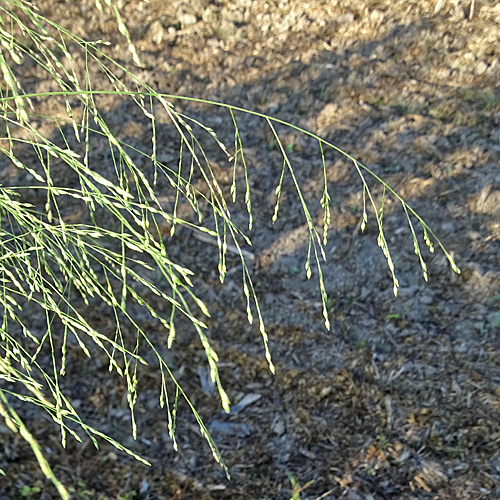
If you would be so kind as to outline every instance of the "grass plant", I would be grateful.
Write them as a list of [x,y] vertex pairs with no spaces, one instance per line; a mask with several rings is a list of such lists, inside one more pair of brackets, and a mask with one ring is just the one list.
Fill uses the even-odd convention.
[[[270,371],[274,372],[264,321],[245,253],[253,223],[252,196],[239,121],[244,113],[255,115],[269,128],[274,146],[282,155],[282,169],[276,188],[277,199],[273,220],[278,218],[284,178],[290,176],[309,231],[305,264],[307,278],[317,277],[326,328],[330,328],[328,313],[329,305],[321,268],[331,220],[325,153],[329,149],[348,158],[359,176],[363,199],[361,230],[369,223],[369,211],[378,231],[378,243],[387,259],[395,295],[399,285],[383,226],[385,198],[390,196],[400,202],[410,227],[415,250],[425,279],[428,273],[419,242],[421,237],[432,253],[436,245],[445,253],[454,271],[460,271],[430,228],[397,193],[357,160],[314,133],[271,116],[227,104],[191,97],[162,94],[141,80],[130,70],[107,55],[105,41],[87,41],[38,13],[35,5],[23,0],[1,0],[0,5],[0,66],[3,77],[0,99],[2,134],[0,139],[1,167],[23,171],[22,182],[8,187],[0,185],[0,379],[0,413],[11,430],[19,433],[30,445],[45,476],[51,480],[64,500],[70,497],[65,487],[57,480],[39,446],[15,408],[14,400],[42,407],[60,429],[63,446],[69,437],[81,441],[75,422],[97,446],[101,438],[146,464],[144,459],[100,431],[85,423],[60,384],[66,372],[68,342],[72,341],[90,359],[94,348],[102,349],[109,361],[109,369],[125,378],[134,439],[138,433],[134,417],[138,374],[146,361],[143,352],[148,348],[155,356],[162,379],[158,403],[166,409],[173,446],[177,447],[175,434],[178,399],[183,398],[190,407],[217,461],[228,471],[203,421],[159,351],[133,313],[139,306],[168,331],[168,348],[176,342],[176,323],[181,316],[190,321],[205,352],[211,379],[217,388],[222,407],[229,412],[230,402],[218,374],[218,356],[207,339],[205,319],[210,313],[193,286],[191,269],[170,259],[161,225],[167,224],[172,236],[180,225],[204,233],[217,241],[220,282],[225,282],[228,245],[235,247],[241,262],[241,286],[245,295],[248,322],[257,322]],[[292,161],[293,146],[280,140],[279,127],[291,128],[315,140],[323,164],[324,188],[320,201],[323,211],[323,228],[316,225],[303,195]],[[146,153],[123,141],[109,124],[99,102],[110,95],[130,100],[149,123],[150,152]],[[190,102],[225,110],[234,128],[234,143],[226,145],[211,128],[177,109],[180,103]],[[104,303],[112,313],[115,335],[111,338],[97,330],[75,305],[77,301],[87,304]],[[174,165],[159,160],[162,145],[158,141],[158,108],[177,134],[178,160]],[[208,137],[233,167],[230,196],[224,196],[205,145]],[[28,61],[44,71],[54,88],[43,92],[29,91],[20,71]],[[231,218],[230,206],[242,195],[248,214],[248,227],[238,227]],[[92,147],[106,139],[113,168],[106,168],[92,160]],[[141,63],[114,2],[106,0],[107,7],[112,9],[137,65]],[[157,191],[159,184],[170,186],[173,203],[165,210]],[[44,103],[56,96],[62,105],[57,114],[43,114]],[[164,301],[168,315],[143,298],[146,292]],[[109,79],[109,88],[97,88],[92,78],[98,70]],[[179,203],[189,203],[194,219],[178,216]],[[373,180],[383,186],[382,204],[377,203],[372,191]],[[65,207],[76,206],[82,215],[77,221],[66,216]],[[212,227],[207,227],[201,202],[210,207]],[[31,319],[35,310],[44,320],[43,328],[33,326]],[[123,333],[125,323],[136,332],[132,343]],[[54,133],[49,138],[39,125],[49,126]],[[152,272],[161,275],[162,282],[148,278]],[[242,194],[235,179],[244,178]],[[63,180],[53,173],[67,169]],[[194,183],[195,177],[203,182],[204,190]],[[151,168],[142,168],[145,159]]]

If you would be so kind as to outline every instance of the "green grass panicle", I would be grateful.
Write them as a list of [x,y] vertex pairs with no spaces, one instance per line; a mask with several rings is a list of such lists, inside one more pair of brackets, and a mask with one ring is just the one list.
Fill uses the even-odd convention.
[[[329,328],[329,308],[322,270],[331,218],[325,158],[327,149],[351,159],[360,178],[364,204],[362,230],[369,222],[365,200],[370,202],[379,234],[378,241],[391,271],[395,295],[399,286],[383,226],[383,202],[380,207],[371,193],[368,177],[384,186],[384,198],[389,195],[401,202],[411,230],[414,246],[426,280],[427,270],[412,219],[420,224],[425,243],[433,252],[435,244],[444,251],[454,271],[460,271],[433,232],[404,200],[368,168],[320,136],[274,117],[219,102],[159,93],[106,54],[104,41],[88,42],[38,12],[34,5],[24,0],[0,1],[0,65],[4,82],[0,97],[4,133],[0,142],[3,163],[22,172],[28,183],[7,187],[0,185],[0,377],[5,383],[0,389],[0,413],[11,430],[28,441],[45,476],[53,482],[63,499],[69,495],[53,473],[37,444],[11,403],[16,400],[42,407],[60,429],[62,444],[70,437],[82,441],[72,424],[77,423],[97,447],[101,438],[146,464],[141,457],[83,421],[60,385],[65,374],[69,341],[90,359],[97,348],[107,356],[109,369],[125,379],[134,439],[139,431],[133,416],[138,392],[137,382],[141,367],[147,364],[144,351],[152,352],[160,370],[159,405],[166,408],[170,435],[176,448],[175,430],[179,398],[187,402],[218,463],[228,472],[207,428],[158,348],[133,314],[139,306],[168,331],[167,348],[175,347],[178,318],[190,322],[205,352],[212,382],[217,388],[223,410],[229,411],[230,402],[218,373],[219,358],[209,341],[204,320],[210,313],[193,285],[191,269],[170,260],[161,227],[166,224],[172,237],[179,225],[213,239],[218,249],[220,282],[226,275],[226,255],[230,246],[240,257],[248,321],[257,320],[269,369],[275,373],[263,316],[256,293],[245,247],[251,244],[249,233],[253,225],[251,189],[238,118],[244,113],[259,117],[268,128],[282,158],[282,170],[275,190],[277,199],[272,222],[278,218],[284,179],[289,176],[300,201],[309,234],[305,267],[307,279],[317,276],[325,325]],[[288,127],[315,140],[322,160],[324,184],[321,200],[323,227],[316,227],[295,172],[290,148],[280,138],[277,127]],[[99,102],[116,97],[133,101],[152,131],[149,153],[123,141],[106,119]],[[227,120],[235,127],[232,151],[210,127],[176,109],[177,102],[202,104],[227,111]],[[160,160],[157,109],[166,115],[178,142],[178,161],[174,167]],[[29,93],[17,67],[28,58],[44,72],[54,88],[42,93]],[[98,331],[74,303],[105,304],[114,323],[114,337]],[[224,196],[205,145],[208,139],[233,167],[229,196]],[[241,174],[244,181],[244,202],[248,216],[248,228],[237,227],[231,218],[230,206],[240,195],[236,181]],[[119,28],[127,40],[134,64],[141,64],[115,3],[108,0],[104,3],[115,13]],[[93,163],[93,148],[106,142],[109,148],[110,169]],[[56,96],[62,106],[57,116],[43,115],[43,103]],[[107,77],[109,88],[94,88],[92,76],[97,70]],[[167,209],[157,191],[160,184],[172,189]],[[34,327],[25,313],[28,309],[44,319],[43,326]],[[64,212],[68,204],[78,207],[81,217],[75,221]],[[34,122],[51,125],[55,135],[48,139]],[[193,218],[179,216],[178,208],[182,202],[191,207]],[[213,226],[204,225],[205,214],[200,205],[210,207]],[[62,182],[53,173],[63,168],[71,182]],[[43,353],[49,353],[50,364],[39,361]],[[148,171],[142,166],[145,161],[153,168]]]

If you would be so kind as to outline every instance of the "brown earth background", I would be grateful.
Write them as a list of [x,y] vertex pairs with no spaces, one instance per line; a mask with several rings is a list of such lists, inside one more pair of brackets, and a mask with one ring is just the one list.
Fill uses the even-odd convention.
[[[195,271],[194,285],[210,309],[209,337],[220,357],[221,380],[236,410],[226,416],[208,379],[203,348],[188,330],[179,333],[180,349],[164,354],[210,430],[232,477],[230,482],[216,463],[187,406],[180,405],[177,428],[178,452],[173,451],[165,413],[158,408],[159,374],[153,365],[140,372],[137,418],[140,438],[132,440],[124,380],[108,374],[106,359],[98,353],[90,360],[73,351],[64,387],[86,420],[153,463],[149,468],[102,442],[98,451],[88,440],[62,448],[57,428],[33,408],[22,413],[56,473],[76,499],[227,499],[284,500],[293,496],[291,476],[304,487],[300,499],[419,499],[474,500],[500,498],[500,301],[499,278],[500,200],[500,5],[493,1],[335,1],[269,0],[116,2],[143,64],[136,68],[110,8],[100,14],[91,0],[36,2],[41,13],[86,39],[111,41],[106,51],[159,92],[220,101],[272,115],[319,134],[369,167],[395,189],[436,232],[463,272],[455,276],[442,252],[424,252],[430,279],[425,284],[403,209],[389,197],[385,201],[384,226],[402,289],[395,299],[387,264],[377,244],[377,229],[373,213],[361,234],[362,186],[352,163],[340,154],[326,154],[332,217],[324,274],[332,330],[323,327],[317,279],[306,280],[307,227],[290,177],[285,177],[279,221],[271,223],[282,156],[265,121],[255,116],[238,115],[253,197],[253,276],[267,326],[276,375],[269,373],[258,328],[247,323],[238,258],[228,256],[228,278],[223,286],[217,277],[218,250],[181,227],[168,244],[170,256]],[[41,488],[29,498],[56,499],[56,492],[41,473],[28,445],[0,425],[1,499],[19,499],[24,485]],[[315,221],[321,222],[319,201],[323,187],[322,160],[314,141],[291,129],[279,129]],[[151,146],[147,126],[131,101],[109,97],[99,102],[105,118],[122,138],[140,150]],[[227,110],[177,100],[176,108],[213,128],[223,141],[234,142],[233,124]],[[25,64],[15,69],[31,91],[46,92],[54,84],[39,68]],[[230,188],[232,170],[213,144],[207,148],[224,193]],[[176,163],[179,149],[166,125],[160,132],[162,161]],[[23,183],[22,174],[8,166],[0,167],[0,181],[6,186]],[[103,332],[108,328],[105,310],[81,308]],[[242,195],[232,209],[233,221],[245,227],[246,211]],[[96,147],[93,158],[103,169],[112,168],[104,147]],[[59,113],[62,105],[54,96],[40,103],[46,114]],[[160,344],[164,333],[145,318],[138,318]],[[106,88],[106,77],[88,66],[96,88]],[[384,192],[379,184],[368,181],[379,203]]]

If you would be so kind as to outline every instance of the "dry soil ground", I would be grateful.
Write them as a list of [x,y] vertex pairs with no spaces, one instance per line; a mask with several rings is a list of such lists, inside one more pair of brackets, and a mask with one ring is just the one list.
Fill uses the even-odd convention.
[[[122,0],[117,3],[144,64],[137,75],[160,92],[222,101],[269,114],[316,132],[361,161],[395,188],[436,232],[462,269],[461,276],[453,275],[442,252],[427,253],[430,281],[424,283],[404,213],[396,202],[386,201],[385,227],[402,290],[395,299],[372,215],[365,233],[358,231],[362,208],[362,188],[353,165],[340,155],[327,156],[327,174],[332,201],[332,220],[324,273],[332,331],[323,328],[316,280],[307,281],[303,266],[307,250],[307,229],[291,179],[286,177],[280,219],[271,225],[275,189],[281,171],[281,155],[264,121],[252,116],[239,117],[254,198],[253,274],[267,324],[276,375],[268,371],[258,329],[247,324],[237,259],[229,260],[230,273],[224,286],[217,279],[217,249],[181,229],[168,244],[172,256],[197,272],[195,284],[211,309],[210,338],[220,355],[222,380],[233,403],[241,402],[238,411],[225,416],[207,381],[203,351],[193,335],[181,335],[182,348],[169,361],[210,429],[231,474],[231,482],[216,464],[188,409],[181,406],[177,430],[179,451],[173,452],[165,415],[157,406],[158,373],[152,368],[141,373],[138,407],[139,440],[132,441],[122,379],[108,375],[105,360],[76,357],[64,383],[86,418],[152,462],[148,468],[102,442],[98,451],[88,442],[62,450],[57,428],[34,412],[24,414],[56,472],[77,499],[288,499],[293,495],[289,473],[302,485],[311,482],[300,494],[303,499],[500,499],[500,324],[499,257],[500,221],[500,5],[492,1],[461,2],[444,2],[388,0],[234,0],[178,2]],[[88,39],[108,39],[110,55],[130,65],[130,54],[110,9],[101,16],[90,0],[37,2],[42,13]],[[0,466],[8,475],[0,481],[0,499],[20,498],[22,485],[42,488],[30,498],[55,498],[55,492],[43,478],[28,447],[2,427]],[[281,131],[313,217],[318,217],[323,175],[317,146],[294,130]],[[147,134],[131,103],[108,101],[108,119],[139,149]],[[228,112],[179,102],[179,108],[215,129],[221,138],[231,143],[233,130]],[[47,77],[28,66],[26,78],[37,92],[51,87]],[[166,134],[162,159],[176,163],[177,145],[168,143]],[[87,310],[101,329],[106,330],[105,311]],[[232,181],[222,161],[217,169],[224,190]],[[235,220],[244,222],[245,204],[240,200],[234,208]],[[94,84],[105,86],[104,76],[95,73]],[[4,173],[3,184],[21,181]],[[373,193],[380,198],[382,189],[372,182]]]

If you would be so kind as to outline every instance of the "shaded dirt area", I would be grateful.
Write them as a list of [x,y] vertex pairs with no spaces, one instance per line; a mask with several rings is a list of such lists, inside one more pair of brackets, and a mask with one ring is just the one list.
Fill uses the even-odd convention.
[[[384,203],[384,227],[401,287],[395,299],[386,261],[378,246],[376,221],[371,213],[365,232],[359,232],[363,206],[363,187],[351,161],[330,151],[325,156],[333,216],[323,269],[332,331],[323,328],[316,268],[310,281],[306,279],[307,227],[291,177],[285,176],[279,219],[271,224],[283,157],[266,122],[255,116],[237,114],[247,162],[254,217],[251,252],[252,274],[267,326],[276,375],[270,374],[257,326],[248,325],[238,257],[228,254],[228,276],[224,285],[219,283],[217,248],[183,227],[167,242],[170,256],[195,271],[194,284],[212,313],[208,323],[210,340],[220,357],[221,379],[235,409],[226,416],[208,379],[204,352],[198,340],[179,323],[179,348],[168,352],[164,333],[145,317],[137,318],[158,345],[210,430],[232,477],[230,482],[216,463],[187,405],[180,405],[177,427],[178,452],[173,452],[166,414],[157,407],[160,374],[153,364],[140,372],[137,418],[140,438],[132,440],[124,380],[108,374],[106,358],[98,353],[89,361],[75,346],[63,385],[85,419],[153,463],[149,468],[102,442],[98,451],[88,440],[62,449],[57,428],[33,409],[23,413],[56,473],[78,499],[288,499],[293,495],[289,473],[302,485],[313,482],[300,493],[303,499],[495,499],[500,483],[500,297],[499,282],[500,196],[500,7],[493,1],[464,2],[444,1],[436,13],[436,2],[255,0],[172,2],[150,0],[149,4],[123,0],[118,5],[144,65],[136,74],[159,92],[218,100],[281,118],[320,135],[359,160],[391,185],[434,230],[463,272],[453,275],[442,251],[424,252],[430,279],[425,284],[404,211],[389,196]],[[129,52],[111,11],[100,14],[89,0],[74,2],[37,2],[42,13],[86,38],[110,40],[109,56],[131,65]],[[0,498],[19,498],[23,484],[42,488],[30,498],[56,498],[25,443],[0,425],[1,467],[8,475],[0,480]],[[321,225],[322,159],[316,142],[293,129],[278,129],[315,222]],[[110,99],[101,102],[110,125],[139,150],[150,148],[150,132],[132,103]],[[212,127],[227,144],[234,142],[234,131],[228,111],[176,101],[176,108]],[[164,117],[158,109],[162,161],[176,164],[179,151]],[[229,192],[233,170],[214,145],[206,146],[223,192]],[[32,92],[51,89],[46,77],[27,64],[21,68]],[[240,176],[232,220],[245,227],[244,177]],[[103,332],[109,327],[105,307],[81,308]],[[112,170],[104,145],[96,145],[93,161]],[[5,185],[24,182],[14,170],[3,167],[0,180]],[[383,187],[368,179],[377,204],[382,200]],[[95,87],[106,87],[105,76],[95,72]],[[45,112],[61,107],[56,100],[46,99]]]

